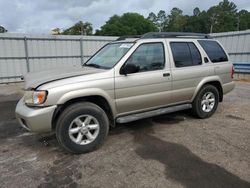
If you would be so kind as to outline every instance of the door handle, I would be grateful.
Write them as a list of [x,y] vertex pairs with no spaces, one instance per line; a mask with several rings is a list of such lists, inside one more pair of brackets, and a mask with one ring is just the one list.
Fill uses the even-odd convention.
[[169,77],[170,75],[170,73],[163,73],[163,77]]

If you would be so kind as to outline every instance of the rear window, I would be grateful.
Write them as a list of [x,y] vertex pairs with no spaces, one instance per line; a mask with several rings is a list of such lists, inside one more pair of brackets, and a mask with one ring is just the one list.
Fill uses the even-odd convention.
[[205,51],[212,62],[215,63],[228,61],[228,60],[227,56],[225,52],[219,44],[215,41],[202,40],[198,40],[198,41]]

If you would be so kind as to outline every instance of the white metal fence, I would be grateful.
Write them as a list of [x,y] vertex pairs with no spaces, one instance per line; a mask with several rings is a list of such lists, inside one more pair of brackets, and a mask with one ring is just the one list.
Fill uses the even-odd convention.
[[[81,36],[50,36],[15,34],[6,33],[4,34],[0,34],[0,83],[21,81],[21,76],[28,72],[32,72],[61,67],[74,66],[80,66],[93,54],[106,43],[117,39],[117,37]],[[230,56],[232,63],[250,64],[250,30],[244,31],[221,33],[213,33],[213,37],[220,41],[226,49]]]
[[109,37],[87,36],[46,36],[14,34],[10,34],[0,34],[0,83],[21,81],[21,76],[28,72],[32,72],[44,70],[54,68],[72,66],[80,66],[94,53],[105,44],[116,39],[118,37]]

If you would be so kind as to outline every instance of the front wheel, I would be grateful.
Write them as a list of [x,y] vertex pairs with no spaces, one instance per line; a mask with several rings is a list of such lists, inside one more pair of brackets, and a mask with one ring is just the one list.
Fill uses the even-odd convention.
[[102,144],[108,133],[109,127],[109,122],[107,116],[103,110],[98,106],[92,103],[87,102],[84,102],[71,105],[64,110],[60,116],[57,122],[56,129],[56,135],[57,139],[61,146],[67,150],[72,153],[78,153],[76,154],[84,153],[92,151]]
[[194,100],[192,104],[192,110],[194,115],[200,118],[207,118],[213,115],[216,110],[218,106],[219,98],[219,94],[218,90],[215,86],[211,85],[204,85],[198,93]]

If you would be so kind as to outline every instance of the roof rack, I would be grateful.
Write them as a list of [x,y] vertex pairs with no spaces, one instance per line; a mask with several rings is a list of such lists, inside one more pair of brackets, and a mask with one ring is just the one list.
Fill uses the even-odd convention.
[[124,40],[128,38],[134,38],[145,39],[162,38],[194,38],[205,39],[209,39],[214,38],[208,34],[199,33],[181,32],[150,32],[143,35],[134,35],[122,36],[117,39],[117,41]]
[[142,39],[159,38],[203,38],[207,39],[212,38],[209,34],[198,33],[182,32],[150,32],[145,34],[140,38]]
[[120,36],[116,41],[124,40],[128,38],[140,38],[143,36],[141,35],[127,35],[123,36]]

